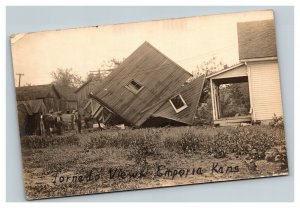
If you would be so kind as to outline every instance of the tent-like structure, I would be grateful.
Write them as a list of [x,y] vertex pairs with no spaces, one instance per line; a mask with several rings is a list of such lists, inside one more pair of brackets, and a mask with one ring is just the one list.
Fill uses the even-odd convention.
[[46,107],[42,99],[37,99],[39,100],[18,101],[17,103],[18,115],[19,127],[20,135],[35,134],[39,131],[40,127],[40,115],[44,114],[47,112]]

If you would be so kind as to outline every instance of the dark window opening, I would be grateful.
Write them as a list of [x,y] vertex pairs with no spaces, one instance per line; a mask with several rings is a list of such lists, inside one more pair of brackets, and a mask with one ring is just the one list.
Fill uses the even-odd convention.
[[134,80],[131,80],[125,87],[131,91],[132,92],[136,94],[141,91],[144,87],[143,85]]
[[177,113],[183,110],[188,107],[182,96],[179,94],[170,99],[170,102],[176,112]]

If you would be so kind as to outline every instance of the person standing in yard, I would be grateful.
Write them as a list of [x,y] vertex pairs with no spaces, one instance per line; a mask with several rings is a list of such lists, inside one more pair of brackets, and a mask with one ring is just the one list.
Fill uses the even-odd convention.
[[79,112],[77,111],[79,110],[76,110],[75,115],[75,121],[77,125],[78,133],[81,133],[81,124],[82,126],[81,121],[81,116]]
[[43,120],[43,116],[40,112],[40,123],[39,121],[40,133],[42,137],[45,133],[45,126]]
[[54,128],[54,124],[53,111],[48,112],[50,113],[50,114],[43,116],[44,125],[46,130],[46,134],[50,136],[52,136],[53,128]]
[[71,114],[71,129],[74,130],[75,130],[75,124],[74,126],[75,122],[75,110],[73,110]]
[[55,118],[56,124],[58,130],[58,134],[61,135],[62,135],[63,131],[63,123],[62,116],[61,118],[62,113],[63,112],[59,111],[57,117]]

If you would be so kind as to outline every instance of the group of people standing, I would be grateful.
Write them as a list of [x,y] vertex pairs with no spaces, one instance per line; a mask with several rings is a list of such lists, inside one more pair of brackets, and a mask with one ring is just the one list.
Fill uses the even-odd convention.
[[71,129],[74,130],[76,129],[77,133],[81,133],[81,127],[82,125],[81,116],[77,109],[76,111],[71,112],[71,120],[67,122],[63,120],[62,113],[61,111],[55,113],[52,111],[49,112],[49,114],[40,114],[40,118],[39,127],[41,135],[48,135],[52,136],[52,134],[56,132],[57,134],[62,135],[65,130],[65,129],[69,129],[67,125],[70,125]]

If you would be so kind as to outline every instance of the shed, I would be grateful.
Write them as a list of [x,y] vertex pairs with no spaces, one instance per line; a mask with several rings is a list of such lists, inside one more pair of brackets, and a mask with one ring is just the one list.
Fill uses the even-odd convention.
[[[227,125],[245,122],[257,122],[268,123],[275,115],[278,117],[283,116],[280,83],[280,79],[277,56],[274,22],[273,20],[262,20],[264,21],[242,22],[237,24],[238,41],[239,51],[239,59],[240,63],[229,68],[213,74],[207,77],[210,81],[214,124],[223,125]],[[238,82],[248,82],[250,98],[250,104],[249,115],[228,118],[224,117],[220,114],[219,89],[220,84],[240,83]]]
[[115,69],[112,72],[89,96],[95,100],[103,107],[108,110],[113,114],[121,118],[129,124],[138,127],[142,126],[149,118],[157,117],[175,120],[183,124],[191,124],[191,120],[192,114],[189,114],[191,108],[196,108],[191,111],[195,112],[199,101],[204,80],[203,77],[196,80],[192,83],[184,86],[186,82],[192,75],[154,47],[149,42],[145,42],[137,49]]

